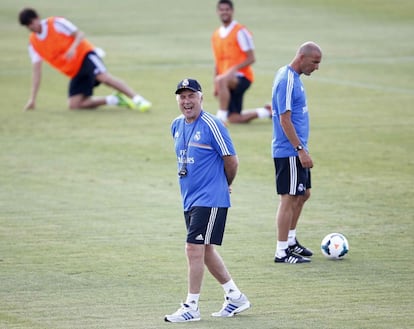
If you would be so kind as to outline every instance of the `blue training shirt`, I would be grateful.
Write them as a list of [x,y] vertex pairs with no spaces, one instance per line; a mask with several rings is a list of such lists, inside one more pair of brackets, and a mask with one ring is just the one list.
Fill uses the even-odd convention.
[[288,65],[279,69],[276,74],[272,90],[273,127],[272,154],[273,158],[280,158],[293,156],[297,156],[294,146],[290,143],[283,130],[280,123],[280,115],[289,110],[291,111],[291,120],[303,147],[308,151],[309,125],[309,116],[306,98],[306,93],[299,74]]
[[175,149],[179,171],[183,162],[187,161],[187,177],[178,178],[183,202],[184,212],[194,206],[211,207],[221,207],[226,208],[230,207],[230,197],[228,184],[224,169],[224,163],[223,156],[236,155],[234,147],[227,129],[218,118],[206,112],[202,111],[197,120],[191,123],[187,123],[183,115],[179,116],[172,123],[171,130],[174,141]]

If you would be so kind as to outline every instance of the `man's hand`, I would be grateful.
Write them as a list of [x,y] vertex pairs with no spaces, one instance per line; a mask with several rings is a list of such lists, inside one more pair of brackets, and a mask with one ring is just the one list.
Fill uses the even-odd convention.
[[76,51],[77,50],[73,49],[70,48],[65,54],[64,56],[66,60],[72,60],[70,59],[74,58]]
[[31,99],[29,99],[29,100],[25,106],[24,109],[24,111],[33,110],[35,109],[35,101]]
[[305,151],[307,150],[302,150],[298,152],[299,159],[303,168],[312,168],[313,166],[313,162],[311,156]]

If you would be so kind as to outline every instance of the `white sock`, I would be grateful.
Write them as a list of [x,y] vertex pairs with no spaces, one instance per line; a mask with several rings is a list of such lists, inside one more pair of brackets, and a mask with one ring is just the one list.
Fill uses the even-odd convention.
[[259,119],[267,119],[271,117],[271,115],[267,109],[263,108],[256,108],[256,112],[258,116]]
[[232,279],[231,280],[222,285],[223,289],[225,292],[226,296],[227,296],[233,299],[237,299],[240,298],[241,294],[241,292],[236,285]]
[[289,230],[288,237],[288,245],[291,246],[295,244],[296,244],[296,229],[292,229],[294,230]]
[[228,112],[228,111],[223,110],[219,109],[217,112],[216,117],[220,119],[221,121],[226,122],[227,122]]
[[119,99],[114,95],[109,95],[105,97],[106,100],[106,104],[109,105],[117,105],[119,103]]
[[194,294],[188,293],[187,298],[185,304],[189,305],[193,310],[197,310],[198,309],[198,305],[200,294]]
[[279,241],[278,239],[277,243],[275,256],[278,257],[285,257],[286,255],[286,251],[285,251],[288,247],[288,241]]

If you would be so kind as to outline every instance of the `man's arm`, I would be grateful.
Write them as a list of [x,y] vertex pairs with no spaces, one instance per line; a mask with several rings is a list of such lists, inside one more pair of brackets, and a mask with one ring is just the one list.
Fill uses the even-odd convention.
[[252,49],[245,52],[245,53],[247,57],[244,61],[233,67],[236,69],[236,72],[241,69],[248,66],[253,64],[255,61],[255,57],[254,50]]
[[[297,135],[296,131],[291,120],[291,111],[286,111],[286,112],[280,115],[280,122],[283,130],[288,139],[294,148],[301,144],[301,142]],[[304,168],[312,168],[313,164],[312,160],[310,156],[305,149],[298,151],[299,160]]]
[[27,110],[34,110],[36,105],[36,100],[38,92],[40,86],[42,69],[42,61],[32,62],[32,82],[31,95],[25,107],[24,108],[25,112]]
[[246,52],[247,57],[246,59],[238,64],[234,65],[221,75],[222,76],[227,76],[230,78],[232,78],[236,76],[238,71],[245,67],[246,67],[254,63],[255,61],[255,57],[254,52],[253,50],[249,50]]
[[77,47],[84,38],[85,35],[84,32],[77,30],[72,35],[74,36],[74,40],[65,55],[66,59],[70,60],[71,59],[75,56]]
[[237,173],[238,165],[238,159],[237,155],[228,155],[230,156],[225,156],[223,157],[224,163],[224,167],[225,173],[229,187],[231,185]]

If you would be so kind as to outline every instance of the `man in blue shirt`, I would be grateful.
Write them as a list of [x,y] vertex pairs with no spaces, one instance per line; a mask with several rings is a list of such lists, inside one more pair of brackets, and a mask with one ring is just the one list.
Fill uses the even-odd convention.
[[280,197],[280,201],[276,217],[277,233],[277,245],[274,259],[276,263],[289,263],[293,264],[310,262],[309,257],[313,255],[312,251],[300,245],[296,237],[296,227],[304,204],[310,196],[311,180],[310,168],[314,167],[308,148],[309,126],[309,116],[304,87],[300,79],[300,74],[310,75],[313,71],[318,69],[322,58],[322,52],[319,46],[313,42],[307,42],[300,46],[294,58],[290,64],[279,69],[275,77],[272,92],[273,126],[272,155],[274,159],[276,179],[276,189]]
[[176,92],[177,101],[182,114],[172,122],[171,129],[177,158],[179,182],[183,202],[184,214],[187,229],[186,252],[188,263],[188,292],[186,300],[176,312],[165,316],[165,322],[180,322],[197,321],[201,319],[198,304],[205,265],[214,277],[222,286],[225,293],[225,300],[223,306],[219,311],[211,315],[215,317],[230,317],[250,308],[250,303],[246,296],[240,291],[232,279],[221,257],[213,245],[222,245],[228,208],[230,207],[230,193],[231,185],[236,175],[238,166],[238,159],[228,131],[219,119],[203,110],[202,105],[203,96],[200,84],[195,79],[185,79],[179,82]]

